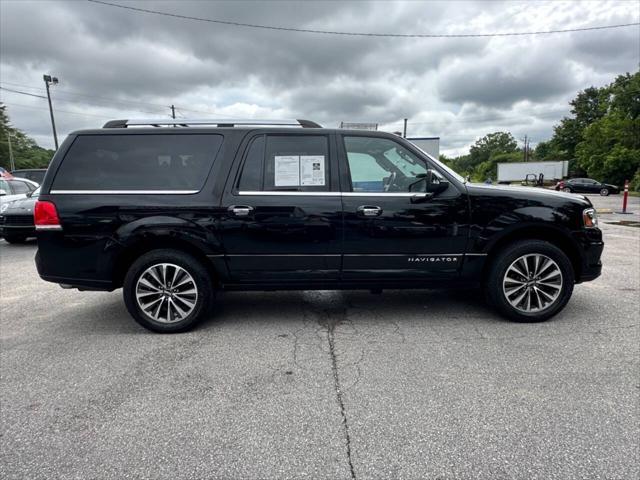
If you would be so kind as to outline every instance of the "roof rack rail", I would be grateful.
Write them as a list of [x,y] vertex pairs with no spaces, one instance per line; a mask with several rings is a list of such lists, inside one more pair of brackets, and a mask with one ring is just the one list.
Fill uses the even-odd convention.
[[176,119],[125,119],[121,120],[112,120],[105,123],[102,128],[127,128],[131,126],[151,126],[155,127],[168,126],[178,126],[182,127],[197,126],[211,126],[224,127],[247,126],[296,126],[304,128],[322,128],[322,126],[313,121],[300,119],[292,120],[229,119],[208,119],[198,120]]

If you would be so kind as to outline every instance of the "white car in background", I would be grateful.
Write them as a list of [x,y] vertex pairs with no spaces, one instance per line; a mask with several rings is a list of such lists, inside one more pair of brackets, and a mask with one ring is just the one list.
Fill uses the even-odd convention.
[[2,177],[0,180],[0,214],[2,208],[1,206],[12,201],[20,199],[27,198],[27,194],[34,191],[35,189],[39,187],[39,184],[28,179],[15,177],[10,178]]

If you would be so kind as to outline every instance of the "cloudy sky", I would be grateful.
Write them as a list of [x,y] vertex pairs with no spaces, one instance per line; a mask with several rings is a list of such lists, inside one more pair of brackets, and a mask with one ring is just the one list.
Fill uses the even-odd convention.
[[[34,137],[42,146],[53,146],[46,100],[6,90],[44,95],[43,73],[50,73],[61,80],[51,89],[60,139],[72,130],[101,126],[107,119],[162,117],[170,114],[169,105],[175,104],[179,118],[309,118],[331,128],[343,121],[378,122],[385,131],[401,130],[403,117],[409,118],[408,136],[441,136],[441,151],[449,155],[464,153],[477,138],[495,130],[509,130],[518,138],[528,135],[534,144],[551,136],[552,126],[569,111],[567,103],[579,89],[607,84],[618,74],[637,71],[640,60],[640,30],[639,26],[598,31],[510,37],[458,38],[395,38],[333,35],[247,28],[154,15],[79,0],[39,2],[0,0],[0,101],[6,104],[13,124]],[[108,0],[115,3],[187,16],[281,27],[367,33],[444,34],[543,31],[639,22],[639,1],[562,2],[558,1],[518,2],[358,2],[140,1]]]

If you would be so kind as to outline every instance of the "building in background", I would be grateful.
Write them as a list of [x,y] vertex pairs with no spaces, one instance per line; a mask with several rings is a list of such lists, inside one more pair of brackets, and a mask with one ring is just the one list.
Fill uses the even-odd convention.
[[436,159],[440,158],[439,157],[439,149],[440,137],[416,137],[412,138],[406,138],[419,148],[427,153]]

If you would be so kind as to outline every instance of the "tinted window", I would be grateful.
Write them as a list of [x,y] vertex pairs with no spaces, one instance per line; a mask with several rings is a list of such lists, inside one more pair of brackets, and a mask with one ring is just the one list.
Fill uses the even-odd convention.
[[27,183],[20,181],[11,181],[10,183],[13,190],[14,194],[25,194],[30,192],[31,190],[28,185]]
[[24,175],[23,176],[28,179],[38,183],[40,184],[43,181],[46,171],[31,171]]
[[0,190],[4,190],[7,195],[11,195],[12,193],[7,181],[3,180],[0,180]]
[[77,138],[66,155],[55,177],[52,189],[65,190],[200,190],[203,186],[211,166],[223,139],[222,135],[190,134],[152,134],[150,135],[82,135]]
[[238,186],[239,190],[248,191],[258,191],[262,190],[264,152],[265,140],[263,135],[253,140],[248,150],[245,160],[242,172]]
[[409,192],[409,186],[419,180],[418,176],[427,173],[427,164],[401,145],[389,139],[370,137],[344,137],[345,146],[351,178],[353,192]]
[[329,169],[329,155],[328,140],[326,136],[297,135],[266,135],[255,139],[249,149],[238,185],[241,191],[253,191],[257,190],[274,191],[328,191],[330,174]]

